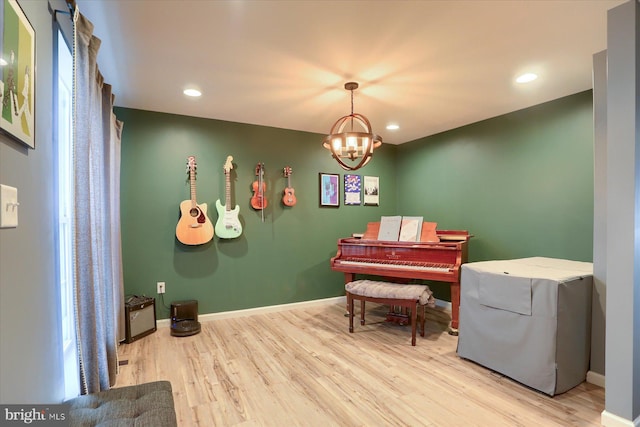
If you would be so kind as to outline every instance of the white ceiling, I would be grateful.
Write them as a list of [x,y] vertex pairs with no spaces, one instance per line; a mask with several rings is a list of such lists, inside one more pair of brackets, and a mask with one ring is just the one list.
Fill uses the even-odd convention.
[[[103,41],[97,58],[105,80],[113,85],[118,106],[327,134],[334,121],[350,112],[350,97],[343,84],[352,80],[361,83],[354,96],[354,110],[370,118],[374,132],[382,136],[385,143],[399,144],[592,88],[592,54],[606,49],[606,12],[625,0],[575,0],[325,1],[117,0],[78,0],[79,10],[95,24],[95,34]],[[526,70],[539,74],[539,79],[527,85],[516,85],[513,78]],[[200,99],[187,99],[181,91],[192,84],[204,92]],[[390,123],[397,123],[401,129],[392,132],[384,128]]]

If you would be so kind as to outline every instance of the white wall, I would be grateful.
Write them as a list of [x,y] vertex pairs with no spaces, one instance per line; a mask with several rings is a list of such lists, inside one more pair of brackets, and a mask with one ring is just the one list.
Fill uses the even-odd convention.
[[19,210],[19,227],[10,229],[0,229],[0,403],[59,403],[64,397],[62,351],[59,347],[58,311],[59,301],[55,278],[54,237],[55,227],[53,219],[54,199],[54,149],[52,139],[52,18],[44,1],[22,1],[20,3],[36,34],[36,83],[35,94],[36,144],[35,151],[0,134],[0,183],[18,188]]
[[606,51],[597,53],[593,57],[593,71],[594,133],[594,220],[593,243],[594,285],[592,304],[592,326],[590,372],[599,374],[601,376],[605,376],[605,330],[606,296],[606,188],[607,169],[606,120],[607,105],[606,98],[607,74],[606,70],[607,62]]
[[640,425],[640,232],[640,152],[640,5],[634,0],[609,10],[607,24],[607,104],[606,145],[607,149],[606,204],[606,386],[605,396],[606,406],[601,422],[606,426],[629,425]]

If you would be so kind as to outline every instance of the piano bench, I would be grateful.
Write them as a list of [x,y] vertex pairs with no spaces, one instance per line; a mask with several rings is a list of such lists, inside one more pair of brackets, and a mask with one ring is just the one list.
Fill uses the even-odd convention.
[[367,301],[394,306],[402,307],[410,310],[411,315],[412,337],[412,346],[416,346],[416,333],[417,323],[420,322],[420,335],[424,338],[425,306],[428,305],[431,307],[435,306],[435,300],[428,286],[422,285],[401,284],[386,282],[367,280],[357,280],[345,284],[345,288],[349,315],[349,332],[353,334],[354,304],[354,300],[361,300],[361,317],[360,321],[361,325],[365,325],[365,302]]

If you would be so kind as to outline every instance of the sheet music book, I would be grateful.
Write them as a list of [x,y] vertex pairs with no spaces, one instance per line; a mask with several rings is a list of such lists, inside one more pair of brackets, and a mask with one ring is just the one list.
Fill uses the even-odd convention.
[[383,241],[398,241],[401,226],[402,216],[381,216],[380,226],[377,239]]
[[401,227],[399,235],[399,241],[412,242],[416,241],[420,241],[423,220],[423,216],[403,216],[401,222]]
[[423,222],[419,241],[424,242],[439,242],[440,238],[436,231],[437,223],[431,222]]

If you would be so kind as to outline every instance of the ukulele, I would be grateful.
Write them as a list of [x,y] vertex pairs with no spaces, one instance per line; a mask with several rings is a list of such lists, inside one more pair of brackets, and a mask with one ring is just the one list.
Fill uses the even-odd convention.
[[290,178],[292,171],[291,167],[288,166],[284,168],[284,175],[287,179],[287,186],[284,190],[284,195],[282,199],[283,204],[291,207],[295,205],[297,201],[295,194],[295,190],[291,187]]
[[255,175],[257,176],[257,180],[253,182],[252,186],[254,194],[251,199],[251,206],[257,210],[261,210],[267,207],[267,201],[264,195],[266,190],[266,184],[263,179],[264,175],[264,163],[258,163],[255,170]]
[[191,199],[180,202],[180,208],[181,216],[176,227],[176,236],[179,241],[186,245],[200,245],[208,242],[213,238],[214,232],[212,224],[207,215],[207,203],[198,204],[196,201],[196,162],[194,156],[189,156],[187,162],[187,172],[189,176]]
[[218,214],[218,219],[215,225],[215,231],[219,238],[228,239],[239,237],[242,233],[242,226],[238,218],[239,211],[239,207],[237,204],[232,211],[231,209],[230,186],[230,173],[233,167],[232,162],[233,158],[232,156],[228,156],[224,165],[225,181],[225,205],[221,205],[220,198],[216,202],[216,207]]

